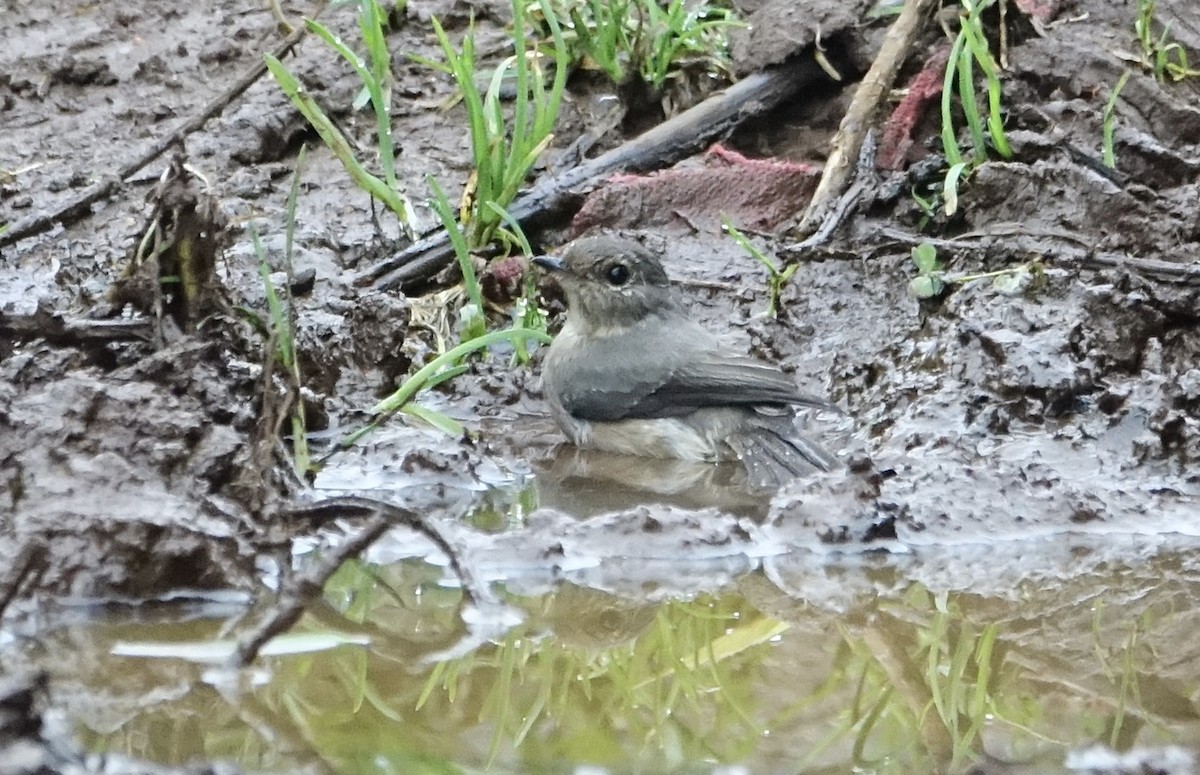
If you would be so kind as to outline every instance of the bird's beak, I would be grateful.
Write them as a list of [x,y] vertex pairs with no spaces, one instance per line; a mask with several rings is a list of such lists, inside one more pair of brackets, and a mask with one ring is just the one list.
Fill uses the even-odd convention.
[[561,259],[556,258],[552,256],[537,256],[532,259],[533,263],[548,271],[556,273],[565,271],[565,267]]

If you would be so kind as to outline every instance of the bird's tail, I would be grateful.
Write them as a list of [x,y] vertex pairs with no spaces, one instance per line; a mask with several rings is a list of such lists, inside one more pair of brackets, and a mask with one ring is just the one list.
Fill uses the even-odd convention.
[[837,464],[836,458],[816,443],[796,433],[784,433],[768,427],[759,427],[729,436],[728,441],[746,470],[748,484],[755,489],[774,489],[799,476],[816,472],[831,471]]

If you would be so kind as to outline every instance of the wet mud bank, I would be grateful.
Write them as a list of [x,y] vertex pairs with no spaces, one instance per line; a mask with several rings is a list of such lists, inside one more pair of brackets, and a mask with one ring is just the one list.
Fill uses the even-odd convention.
[[[421,697],[462,721],[427,666],[546,636],[572,654],[649,643],[653,633],[702,626],[692,601],[761,625],[728,653],[748,656],[776,635],[844,628],[842,641],[787,640],[786,664],[752,661],[763,674],[817,664],[831,676],[862,655],[905,699],[890,717],[900,730],[939,689],[910,675],[929,633],[939,627],[969,637],[976,671],[991,658],[987,638],[1020,657],[1022,698],[1042,673],[1076,708],[1112,704],[1113,661],[1072,674],[1094,635],[1112,653],[1141,654],[1099,613],[1107,604],[1136,622],[1152,651],[1188,638],[1200,508],[1200,76],[1156,77],[1128,4],[1007,3],[1001,84],[1009,158],[994,153],[966,176],[948,216],[938,88],[950,42],[935,18],[922,26],[878,115],[878,152],[854,179],[858,194],[833,231],[813,245],[795,231],[855,90],[825,76],[795,97],[720,134],[720,145],[666,169],[595,180],[529,234],[547,249],[590,230],[618,230],[659,254],[691,314],[738,350],[780,363],[805,388],[840,408],[801,419],[845,465],[765,496],[745,491],[732,468],[605,456],[563,446],[539,395],[540,351],[521,367],[500,347],[420,399],[468,429],[460,438],[399,415],[308,477],[294,474],[290,415],[302,402],[314,456],[324,456],[408,375],[457,341],[455,271],[390,288],[369,287],[370,269],[407,245],[394,223],[381,219],[269,78],[261,79],[173,151],[42,232],[0,241],[0,646],[12,656],[0,697],[0,742],[39,739],[35,695],[48,713],[90,718],[87,735],[47,726],[62,744],[104,748],[119,705],[92,679],[54,667],[55,656],[86,653],[98,670],[110,669],[112,640],[221,639],[245,627],[372,522],[304,511],[325,498],[354,494],[432,515],[470,581],[465,583],[430,537],[398,525],[332,576],[322,605],[303,598],[304,627],[366,632],[377,646],[364,675],[402,657],[420,661],[413,684],[388,686],[378,712],[393,722]],[[267,7],[227,0],[208,8],[83,5],[68,14],[18,2],[0,13],[0,227],[54,210],[96,185],[205,104],[282,40]],[[413,2],[390,33],[397,171],[427,226],[426,176],[455,192],[471,173],[464,118],[452,82],[406,55],[441,58],[429,17],[461,36],[472,18],[489,68],[504,58],[509,3]],[[867,3],[817,3],[807,16],[786,3],[742,3],[751,26],[735,33],[733,69],[742,77],[818,51],[849,85],[869,71],[893,17],[868,16]],[[573,73],[550,152],[534,173],[546,177],[610,150],[713,90],[680,83],[648,112],[590,71]],[[1108,718],[1054,731],[1053,772],[1087,739],[1115,749],[1197,747],[1195,654],[1144,667],[1137,729]],[[220,213],[195,233],[214,258],[205,314],[190,319],[170,303],[181,271],[138,263],[172,163]],[[370,148],[374,118],[351,108],[361,83],[310,35],[288,60],[356,144]],[[649,766],[682,773],[745,760],[763,772],[794,765],[778,751],[739,739],[708,759],[692,746],[684,760],[613,758],[614,772]],[[290,292],[300,386],[281,368],[251,227],[265,245],[273,294]],[[1155,29],[1200,59],[1200,14],[1188,0],[1158,0]],[[720,229],[727,217],[772,258],[800,262],[769,317],[768,272]],[[237,759],[250,770],[348,771],[353,767],[307,739],[323,755]],[[519,771],[523,735],[491,717],[505,743],[454,762]],[[519,296],[523,258],[481,265],[485,290],[498,302]],[[973,760],[924,725],[922,761],[960,771]],[[289,187],[301,144],[310,145],[296,200],[293,267],[283,266]],[[197,609],[160,618],[108,603],[190,599]],[[150,747],[130,753],[169,766],[218,760],[199,744],[176,759]],[[161,669],[194,702],[203,679],[177,665]],[[336,7],[324,21],[354,40],[355,12]],[[788,705],[755,683],[765,724]],[[36,759],[25,771],[66,771],[81,759]],[[557,326],[563,300],[547,285],[538,300]],[[577,752],[545,751],[539,764],[595,761]],[[386,589],[402,610],[352,605]],[[817,745],[810,728],[788,728],[792,746]],[[718,631],[695,630],[696,644],[730,646]],[[881,618],[906,631],[889,649]],[[461,621],[472,583],[486,592]],[[934,268],[914,266],[914,248],[936,257]],[[573,622],[566,612],[599,610],[595,621]],[[510,307],[496,306],[490,324],[509,323]],[[1055,622],[1070,648],[1053,652]],[[1095,772],[1129,765],[1098,758]],[[934,293],[913,294],[919,273]]]

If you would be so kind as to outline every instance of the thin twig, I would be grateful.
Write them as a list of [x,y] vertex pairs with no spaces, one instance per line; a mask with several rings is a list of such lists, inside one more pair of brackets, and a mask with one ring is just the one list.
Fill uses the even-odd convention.
[[285,516],[292,519],[326,520],[341,517],[366,516],[380,511],[389,518],[392,524],[405,526],[427,538],[440,551],[448,557],[450,567],[462,584],[468,602],[477,603],[483,597],[471,576],[460,563],[457,552],[443,535],[432,526],[430,517],[417,514],[414,510],[386,502],[359,496],[337,496],[309,504],[298,505],[286,511]]
[[278,358],[277,353],[279,330],[272,326],[263,350],[263,359],[260,380],[262,398],[259,418],[252,443],[252,452],[250,462],[253,468],[248,479],[257,482],[264,481],[272,464],[272,455],[281,439],[282,425],[290,404],[286,393],[282,400],[275,389],[274,374]]
[[[14,223],[0,235],[0,248],[48,230],[58,223],[66,224],[90,214],[91,205],[111,195],[122,185],[123,181],[157,158],[184,137],[198,130],[211,118],[219,114],[232,102],[267,72],[265,59],[260,58],[257,64],[250,68],[225,91],[212,100],[198,113],[159,139],[137,158],[118,169],[116,173],[107,175],[88,189],[50,212],[29,216]],[[277,58],[282,58],[305,37],[308,28],[301,24],[271,54]],[[311,18],[316,19],[324,10],[325,0],[319,0]]]
[[820,182],[805,212],[798,230],[800,234],[809,234],[816,223],[823,221],[828,210],[846,187],[851,171],[852,160],[857,160],[866,134],[874,117],[890,91],[900,67],[908,55],[935,0],[906,0],[902,11],[888,31],[878,54],[858,88],[835,136]]
[[363,552],[391,526],[391,521],[385,513],[377,511],[372,519],[356,534],[347,540],[330,556],[309,571],[297,577],[292,585],[281,594],[278,604],[251,630],[240,638],[231,660],[231,667],[244,668],[253,662],[264,645],[273,638],[289,630],[300,618],[308,605],[322,594],[326,582],[345,562]]
[[[342,496],[292,507],[283,514],[284,518],[324,521],[336,518],[369,517],[368,521],[354,536],[347,540],[322,562],[297,578],[287,591],[281,594],[280,601],[258,625],[240,639],[236,650],[230,661],[230,667],[243,668],[249,665],[268,641],[290,629],[300,618],[310,603],[320,597],[328,579],[348,560],[360,554],[392,527],[405,526],[427,538],[448,558],[450,567],[460,580],[463,592],[463,603],[473,605],[482,598],[473,579],[460,563],[457,552],[433,526],[431,517],[397,505],[359,496]],[[433,514],[441,512],[435,508]]]
[[1007,0],[1000,0],[999,5],[999,62],[1002,70],[1009,70],[1008,51],[1007,12]]
[[1200,263],[1189,263],[1185,264],[1131,256],[1124,254],[1087,252],[1079,258],[1085,264],[1097,267],[1124,269],[1169,279],[1187,284],[1200,283]]
[[[954,238],[938,238],[886,227],[878,233],[886,239],[871,246],[877,249],[889,243],[902,248],[928,243],[939,249],[964,251],[986,249],[1003,239],[1006,251],[1013,254],[1021,253],[1051,261],[1070,263],[1095,269],[1121,269],[1189,285],[1200,283],[1200,262],[1184,263],[1137,257],[1122,253],[1097,252],[1077,236],[1061,231],[1031,231],[1019,224],[1002,223],[994,225],[987,230],[964,234]],[[1023,238],[1035,240],[1033,245],[1017,244]]]
[[739,287],[732,283],[694,278],[679,278],[674,280],[674,284],[679,286],[690,287],[727,293],[736,291]]

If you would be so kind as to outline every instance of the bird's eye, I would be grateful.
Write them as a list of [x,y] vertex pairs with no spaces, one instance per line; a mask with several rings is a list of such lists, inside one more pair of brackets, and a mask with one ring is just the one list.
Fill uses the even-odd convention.
[[606,278],[609,283],[614,286],[623,286],[629,279],[629,271],[627,267],[622,264],[616,264],[607,269]]

